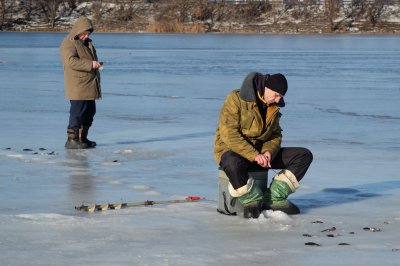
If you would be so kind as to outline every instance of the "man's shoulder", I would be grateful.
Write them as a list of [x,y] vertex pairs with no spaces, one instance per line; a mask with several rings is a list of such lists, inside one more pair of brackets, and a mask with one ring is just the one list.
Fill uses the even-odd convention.
[[240,89],[237,89],[233,90],[229,93],[228,92],[227,98],[235,97],[239,97]]
[[76,46],[78,41],[79,40],[77,40],[73,38],[72,39],[70,35],[67,35],[63,40],[61,43],[60,47],[67,47]]
[[240,89],[236,89],[234,90],[233,90],[227,95],[226,100],[233,101],[240,101],[242,100],[240,96]]
[[71,42],[72,44],[70,37],[69,39],[69,35],[67,35],[63,40],[61,43],[60,47],[65,47],[71,45]]

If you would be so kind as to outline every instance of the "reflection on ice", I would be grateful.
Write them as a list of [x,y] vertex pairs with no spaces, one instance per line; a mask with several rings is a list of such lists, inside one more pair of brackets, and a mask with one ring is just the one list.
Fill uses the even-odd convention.
[[306,212],[316,208],[322,208],[330,206],[337,206],[341,204],[345,204],[352,203],[369,199],[388,196],[391,193],[396,193],[400,188],[400,180],[393,180],[391,181],[386,181],[370,183],[356,186],[352,187],[336,188],[326,188],[321,191],[303,195],[296,197],[296,200],[301,206],[305,213]]
[[380,120],[384,119],[391,120],[400,120],[400,116],[386,115],[366,114],[359,113],[355,112],[344,111],[334,108],[325,109],[321,108],[316,108],[319,110],[323,112],[330,113],[338,114],[348,116],[359,117],[363,117],[372,119],[376,119]]

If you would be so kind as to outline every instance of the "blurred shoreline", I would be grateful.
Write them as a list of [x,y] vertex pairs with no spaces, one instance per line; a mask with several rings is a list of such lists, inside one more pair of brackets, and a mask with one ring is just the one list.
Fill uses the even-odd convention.
[[196,1],[184,0],[162,1],[143,1],[119,2],[114,0],[104,1],[52,1],[26,1],[22,0],[12,4],[0,6],[0,31],[35,32],[68,32],[74,24],[77,18],[84,15],[93,20],[95,32],[120,33],[166,33],[201,34],[205,33],[228,34],[373,34],[400,34],[400,2],[390,1],[371,2],[367,1],[331,1],[331,6],[324,2],[317,4],[310,2],[294,2],[290,4],[270,4],[277,1],[244,1],[240,4],[228,3],[233,1],[224,1],[218,2],[200,0]]

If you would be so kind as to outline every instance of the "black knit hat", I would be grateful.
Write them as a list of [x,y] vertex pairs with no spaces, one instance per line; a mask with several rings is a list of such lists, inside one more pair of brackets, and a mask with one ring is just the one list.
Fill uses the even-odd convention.
[[[288,88],[288,84],[286,79],[284,75],[279,73],[278,74],[268,75],[266,75],[265,86],[270,89],[284,96],[286,93]],[[284,107],[285,103],[283,98],[283,96],[277,104],[280,107]]]

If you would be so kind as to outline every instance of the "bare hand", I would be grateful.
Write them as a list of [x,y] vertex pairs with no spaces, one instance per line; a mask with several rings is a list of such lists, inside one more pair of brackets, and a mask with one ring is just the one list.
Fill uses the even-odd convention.
[[97,69],[101,67],[102,65],[100,62],[96,61],[92,61],[92,67],[93,69]]
[[266,168],[268,166],[268,162],[264,155],[265,154],[260,154],[256,156],[255,161],[261,166]]
[[271,154],[268,152],[266,152],[263,154],[264,156],[267,161],[267,165],[270,169],[271,167],[271,163],[270,165],[271,158]]
[[261,166],[265,168],[269,167],[270,168],[271,168],[270,159],[271,161],[271,156],[269,152],[265,152],[267,153],[257,155],[255,159],[256,162]]

